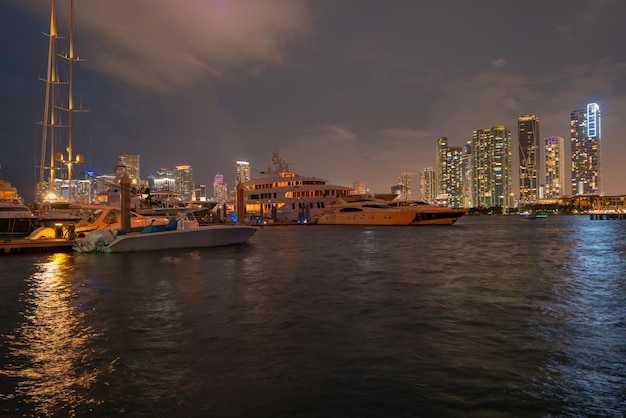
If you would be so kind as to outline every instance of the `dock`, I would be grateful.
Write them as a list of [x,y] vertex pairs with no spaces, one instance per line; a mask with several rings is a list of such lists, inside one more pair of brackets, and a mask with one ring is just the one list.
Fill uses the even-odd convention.
[[11,254],[38,253],[72,252],[72,247],[78,240],[60,239],[51,239],[31,240],[22,238],[20,239],[5,239],[0,242],[0,254],[6,255]]

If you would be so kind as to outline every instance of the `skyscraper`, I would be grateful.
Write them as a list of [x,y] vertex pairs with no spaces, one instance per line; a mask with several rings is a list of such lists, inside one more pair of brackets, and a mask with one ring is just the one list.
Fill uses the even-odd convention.
[[236,161],[236,179],[235,184],[249,182],[251,178],[250,167],[249,162],[245,161]]
[[438,198],[446,201],[448,207],[458,208],[463,206],[463,187],[462,164],[462,149],[459,147],[448,147],[448,137],[442,137],[437,140],[436,147],[436,152],[437,188]]
[[431,167],[420,169],[420,200],[430,203],[434,202],[437,194],[436,189],[436,172]]
[[563,137],[553,136],[545,138],[544,142],[545,158],[545,180],[544,185],[543,198],[558,198],[563,195],[563,191],[565,177],[564,160],[564,142]]
[[404,172],[398,179],[398,187],[399,195],[400,199],[406,200],[411,199],[412,195],[411,188],[411,178],[408,172]]
[[175,177],[176,181],[176,191],[180,194],[183,199],[190,199],[194,198],[194,193],[193,170],[190,165],[180,165],[176,167]]
[[598,104],[594,103],[590,103],[584,108],[577,109],[572,111],[570,123],[571,143],[571,187],[572,195],[587,195],[602,194],[601,185],[601,113]]
[[527,115],[518,117],[519,162],[519,182],[520,194],[519,198],[520,204],[533,204],[537,202],[538,198],[538,186],[540,159],[539,120],[537,116],[533,115]]
[[471,140],[465,143],[462,148],[462,160],[463,182],[463,194],[464,198],[463,207],[468,208],[475,207],[472,200],[473,193],[472,192],[473,188],[473,184],[471,180],[471,165],[472,161],[471,148]]
[[214,199],[219,202],[222,203],[226,201],[228,197],[227,189],[227,185],[223,183],[223,176],[220,172],[214,175],[213,187]]
[[119,157],[121,164],[125,166],[126,171],[130,177],[136,179],[140,179],[140,154],[126,154]]
[[511,165],[511,135],[509,129],[504,126],[495,126],[488,129],[474,130],[471,142],[470,175],[472,183],[472,202],[475,207],[501,207],[505,209],[510,205],[509,201],[512,190]]

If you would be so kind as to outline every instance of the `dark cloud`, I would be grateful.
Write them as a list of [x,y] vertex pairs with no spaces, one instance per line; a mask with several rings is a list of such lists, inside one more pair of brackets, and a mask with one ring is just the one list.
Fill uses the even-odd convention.
[[[296,171],[350,186],[354,180],[364,180],[372,191],[388,191],[402,173],[434,165],[435,139],[447,135],[452,146],[460,146],[470,139],[473,130],[504,124],[514,132],[518,115],[535,113],[540,119],[542,136],[557,135],[569,139],[569,112],[591,100],[600,103],[603,116],[603,165],[605,193],[626,193],[619,169],[626,147],[619,121],[626,112],[626,53],[622,45],[626,30],[619,20],[626,15],[624,2],[567,0],[513,2],[448,0],[441,2],[342,0],[326,2],[289,0],[180,0],[113,0],[105,1],[75,1],[78,33],[77,50],[88,61],[80,64],[81,86],[91,110],[83,139],[91,167],[98,172],[111,172],[119,154],[141,153],[143,175],[182,163],[192,164],[197,182],[209,184],[214,173],[221,172],[231,185],[234,180],[234,161],[249,160],[255,173],[266,169],[276,146]],[[39,0],[10,0],[0,20],[4,57],[0,73],[3,93],[0,102],[5,116],[1,122],[3,177],[17,183],[26,195],[32,186],[35,156],[41,136],[35,123],[43,103],[43,84],[35,80],[45,72],[47,21],[50,3]],[[60,9],[67,7],[67,0],[57,0]],[[61,27],[68,18],[61,12]]]

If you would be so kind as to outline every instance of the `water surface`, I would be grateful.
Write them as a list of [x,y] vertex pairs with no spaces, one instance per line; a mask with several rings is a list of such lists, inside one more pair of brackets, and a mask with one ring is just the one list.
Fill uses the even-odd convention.
[[130,416],[308,417],[519,416],[623,416],[626,410],[626,222],[566,216],[532,220],[500,216],[465,217],[452,226],[402,227],[296,226],[261,228],[247,245],[211,249],[121,254],[55,254],[13,255],[0,258],[1,410],[4,416],[67,415]]

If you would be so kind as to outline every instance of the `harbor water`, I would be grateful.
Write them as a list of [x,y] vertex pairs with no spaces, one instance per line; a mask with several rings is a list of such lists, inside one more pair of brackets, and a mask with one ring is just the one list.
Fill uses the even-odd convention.
[[626,222],[622,220],[594,220],[581,216],[551,216],[545,219],[527,219],[515,216],[465,216],[452,226],[392,227],[306,226],[262,226],[248,244],[223,248],[120,254],[29,254],[0,256],[0,416],[253,417],[622,417],[626,412]]

